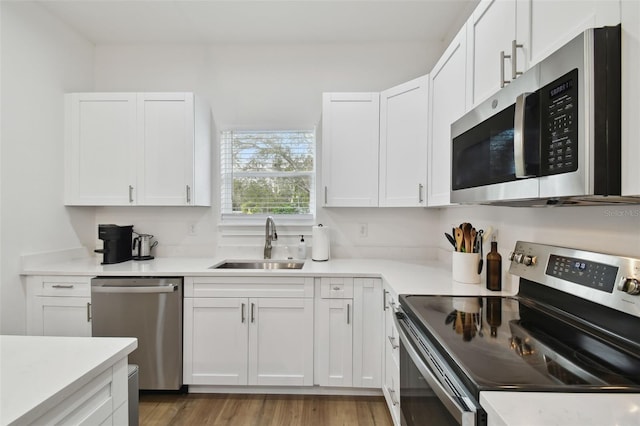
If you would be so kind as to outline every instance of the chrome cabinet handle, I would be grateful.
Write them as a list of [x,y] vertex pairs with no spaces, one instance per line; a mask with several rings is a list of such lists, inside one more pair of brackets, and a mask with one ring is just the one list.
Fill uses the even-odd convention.
[[527,178],[535,176],[526,174],[525,155],[524,127],[525,125],[525,112],[526,98],[531,93],[524,93],[519,95],[516,99],[514,117],[514,154],[515,176],[517,178]]
[[68,285],[56,284],[52,286],[52,288],[61,289],[69,289],[74,288],[74,285],[70,284]]
[[383,310],[387,311],[387,303],[386,299],[388,292],[389,291],[384,290],[383,293]]
[[516,40],[514,40],[516,39],[512,40],[511,60],[512,66],[512,79],[516,79],[518,76],[523,74],[522,72],[518,71],[517,70],[517,49],[519,48],[523,48],[523,44],[518,44]]
[[419,185],[418,183],[418,197],[419,203],[422,203],[423,201],[423,191],[424,185],[420,183]]
[[186,200],[187,204],[190,204],[191,202],[191,189],[189,185],[186,185]]
[[334,286],[333,289],[334,291],[338,291],[342,289],[338,286]]
[[324,188],[324,202],[325,206],[327,204],[328,196],[328,189],[326,185]]
[[512,55],[506,55],[504,51],[500,51],[500,77],[501,83],[500,87],[503,88],[508,84],[510,83],[510,80],[505,80],[505,73],[504,69],[505,63],[505,59],[510,59]]
[[253,303],[251,303],[251,323],[254,323],[255,322],[254,309],[255,304]]
[[87,302],[87,322],[91,322],[92,317],[91,312],[91,303],[89,302]]
[[394,407],[398,405],[398,402],[396,398],[394,398],[396,391],[388,387],[387,388],[387,389],[389,393],[391,401]]
[[133,199],[133,188],[134,190],[133,186],[129,185],[129,201],[131,204],[134,200]]
[[350,324],[350,304],[347,304],[347,324]]
[[399,345],[398,345],[394,343],[396,339],[395,337],[389,336],[388,337],[388,338],[390,342],[392,349],[394,349],[394,350],[399,348]]
[[241,323],[244,323],[245,321],[245,303],[242,303],[241,306]]

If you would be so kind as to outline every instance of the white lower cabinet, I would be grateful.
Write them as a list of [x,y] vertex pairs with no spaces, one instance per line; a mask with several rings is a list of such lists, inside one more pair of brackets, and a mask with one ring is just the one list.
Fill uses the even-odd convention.
[[309,386],[313,384],[313,278],[273,277],[185,277],[184,319],[184,383],[192,385],[266,385]]
[[393,319],[397,302],[397,296],[385,287],[384,292],[384,343],[384,381],[382,387],[383,393],[392,417],[394,425],[400,425],[400,392],[399,341],[398,332]]
[[382,348],[381,341],[382,319],[382,287],[380,279],[338,277],[340,278],[316,278],[316,327],[315,331],[316,347],[316,363],[315,372],[317,385],[324,386],[380,388],[382,380]]
[[81,388],[63,400],[57,405],[30,424],[41,425],[55,424],[60,425],[122,425],[128,423],[128,406],[127,361],[126,356],[91,380]]
[[27,281],[27,334],[31,335],[91,337],[91,297],[90,277],[38,276],[28,276]]

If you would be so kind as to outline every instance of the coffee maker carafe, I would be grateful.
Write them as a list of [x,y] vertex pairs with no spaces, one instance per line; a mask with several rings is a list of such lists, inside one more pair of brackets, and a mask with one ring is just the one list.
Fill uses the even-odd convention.
[[133,225],[124,226],[120,226],[112,224],[99,224],[98,229],[98,238],[103,240],[103,249],[96,249],[95,252],[104,254],[102,264],[113,264],[131,260],[132,256],[131,246]]
[[151,254],[151,249],[157,245],[159,241],[151,241],[154,235],[148,234],[142,234],[134,232],[138,235],[133,240],[133,250],[136,254],[133,256],[133,260],[149,260],[154,258]]

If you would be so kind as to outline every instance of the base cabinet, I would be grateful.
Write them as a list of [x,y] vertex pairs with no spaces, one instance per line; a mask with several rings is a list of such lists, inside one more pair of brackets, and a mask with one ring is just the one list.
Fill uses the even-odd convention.
[[[312,386],[313,380],[313,278],[244,277],[226,277],[193,278],[185,277],[184,319],[184,383],[194,385],[235,385]],[[253,294],[257,297],[234,297]]]
[[321,386],[380,388],[382,380],[382,347],[381,343],[382,317],[382,285],[380,279],[358,278],[341,278],[316,278],[316,328],[315,332],[316,346],[316,383]]
[[399,340],[398,331],[395,325],[394,318],[397,302],[397,295],[391,292],[390,289],[384,288],[384,332],[383,336],[384,340],[384,381],[382,387],[383,393],[393,420],[394,425],[401,425],[400,418],[401,414],[400,409],[400,384],[399,351]]
[[90,277],[68,277],[56,276],[52,277],[40,276],[28,276],[27,281],[27,335],[91,337],[91,312]]

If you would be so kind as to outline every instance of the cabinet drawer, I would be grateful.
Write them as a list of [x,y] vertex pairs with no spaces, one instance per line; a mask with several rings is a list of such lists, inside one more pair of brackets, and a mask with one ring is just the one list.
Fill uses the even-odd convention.
[[329,278],[321,278],[321,298],[353,298],[353,278],[335,277],[331,277]]
[[274,297],[313,298],[313,278],[299,277],[291,277],[229,276],[223,277],[217,276],[215,277],[185,277],[184,284],[184,297]]
[[29,277],[28,280],[31,294],[38,296],[83,297],[90,297],[91,293],[91,287],[90,282],[91,278],[87,277],[82,277],[48,276],[46,277]]

